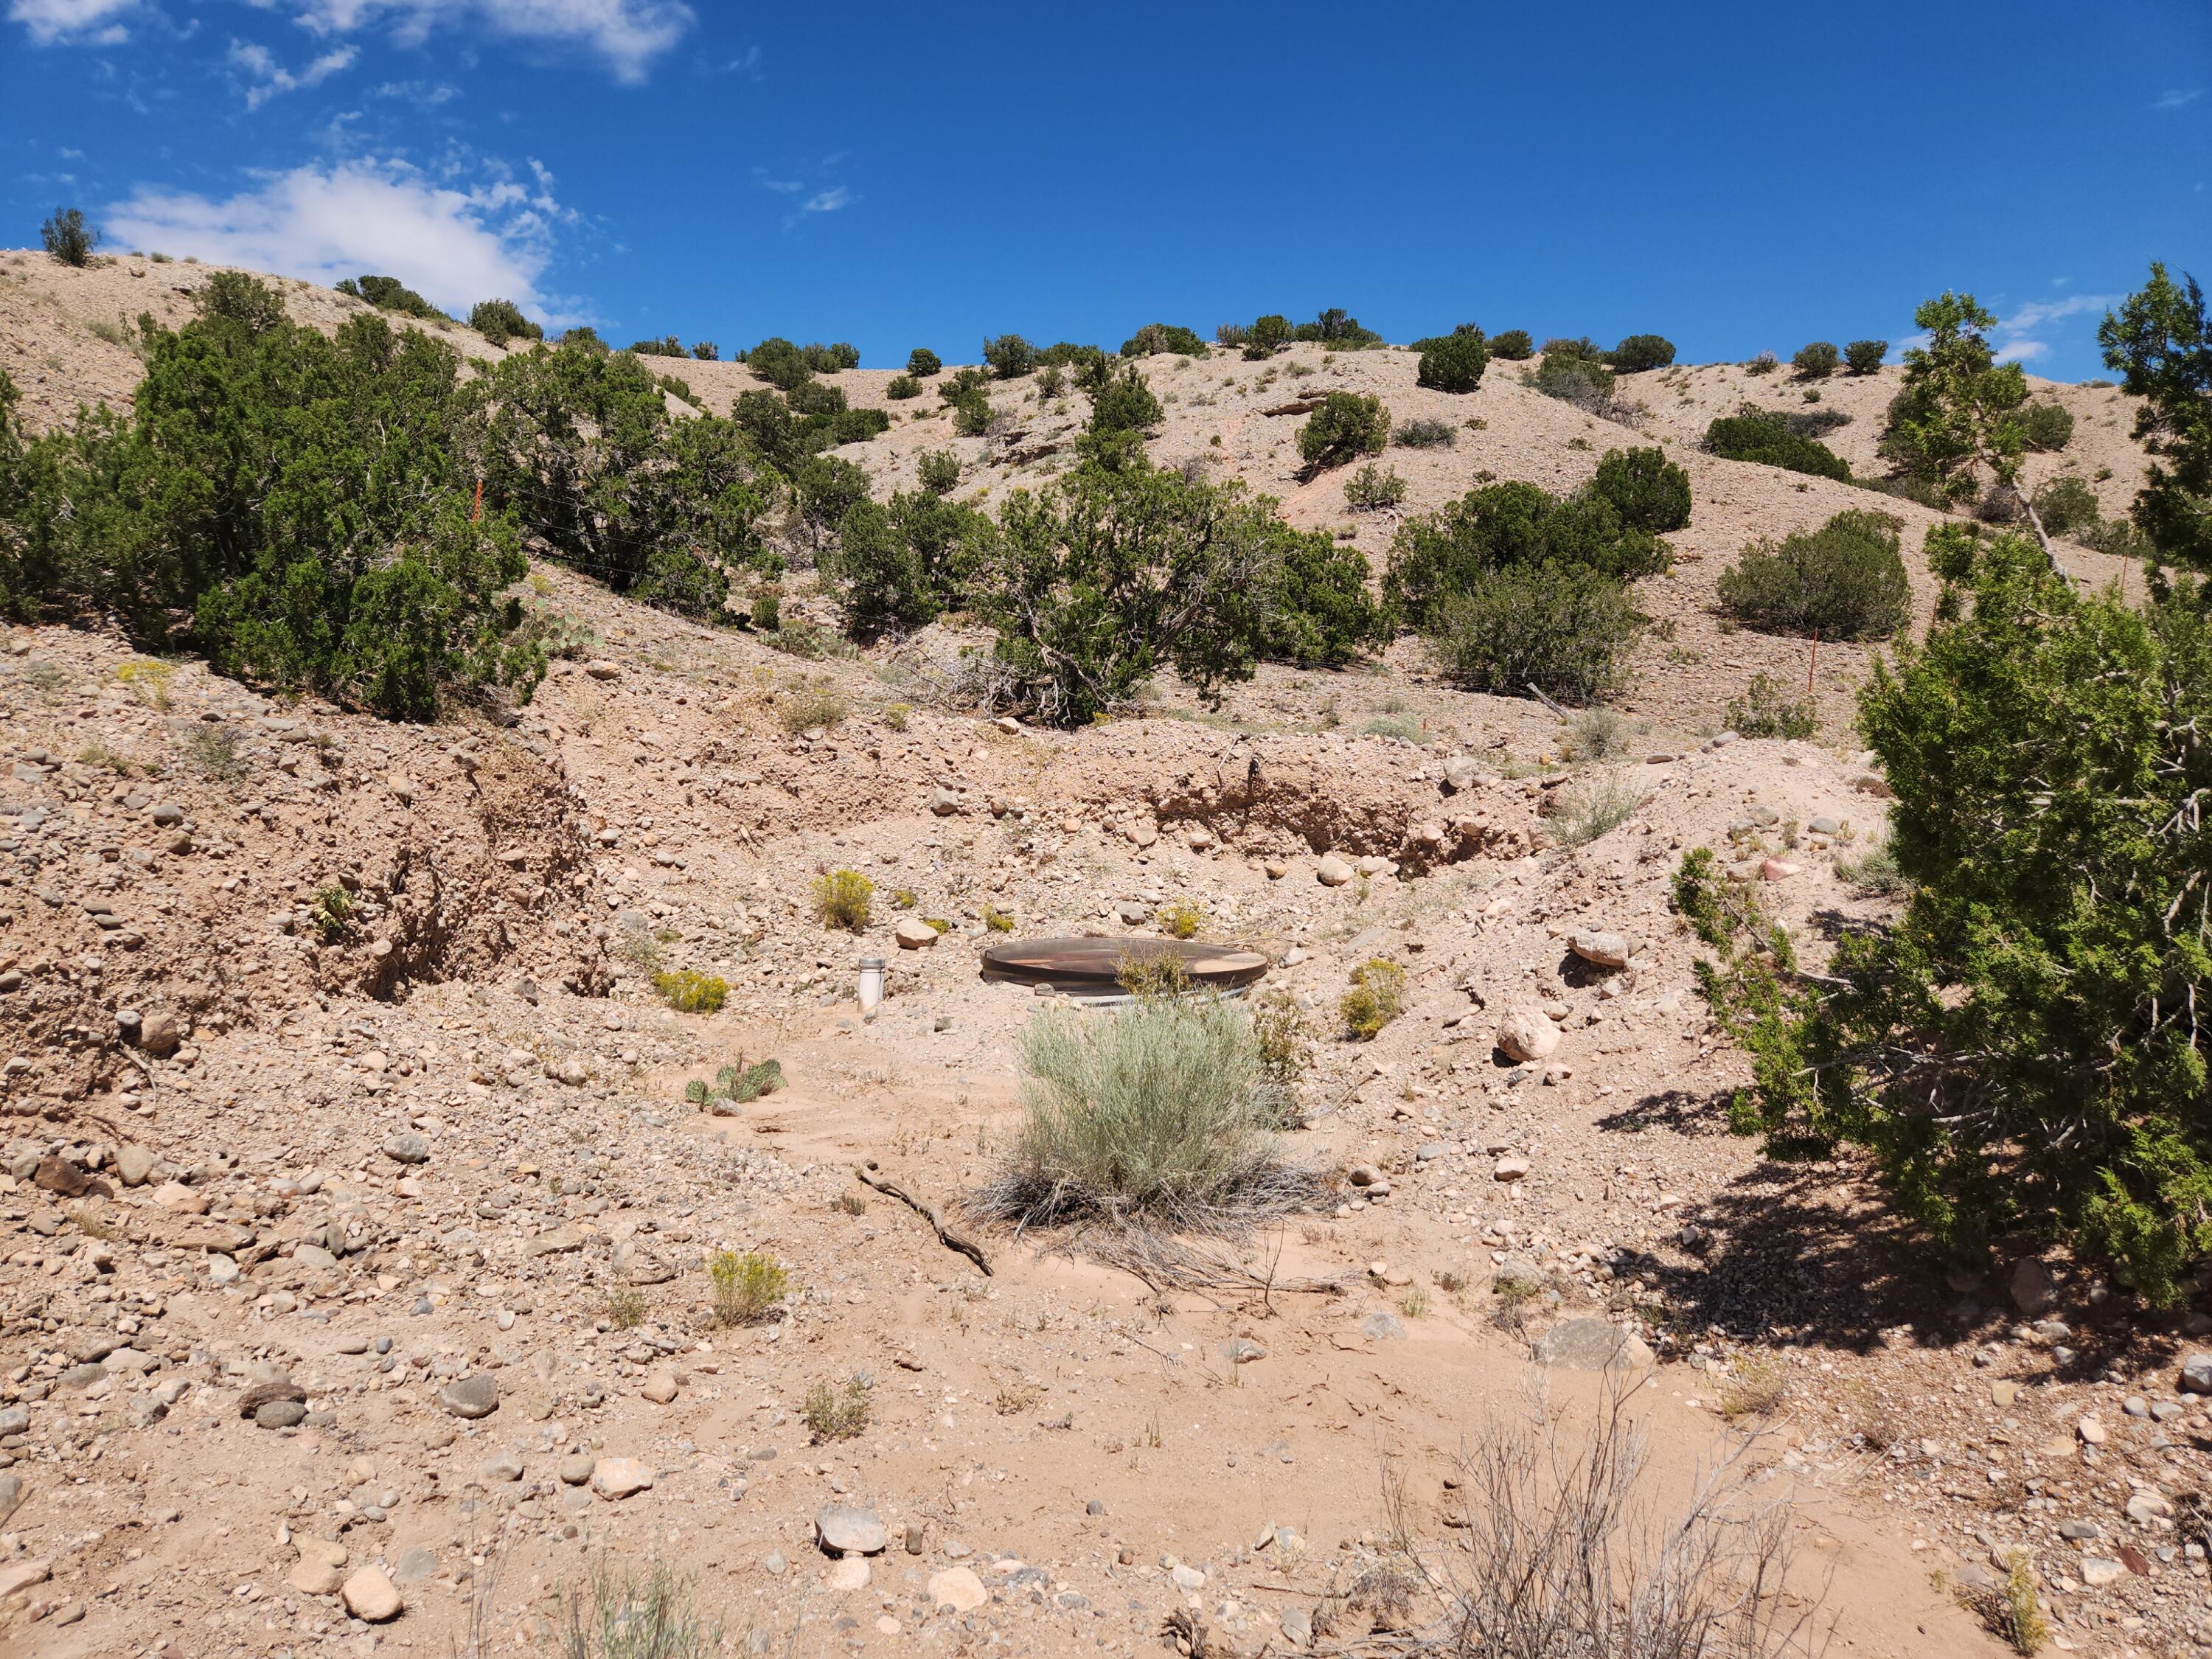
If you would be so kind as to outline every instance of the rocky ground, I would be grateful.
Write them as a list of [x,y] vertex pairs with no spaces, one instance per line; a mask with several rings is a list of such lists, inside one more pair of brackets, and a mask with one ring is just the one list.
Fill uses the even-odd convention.
[[[94,630],[16,629],[0,676],[0,1643],[39,1655],[349,1655],[536,1646],[594,1569],[672,1565],[739,1651],[1152,1652],[1170,1618],[1234,1652],[1335,1647],[1438,1609],[1388,1594],[1406,1553],[1448,1564],[1459,1449],[1539,1376],[1574,1409],[1607,1376],[1632,1381],[1662,1492],[1740,1434],[1757,1494],[1793,1505],[1798,1589],[1852,1655],[2002,1652],[1962,1603],[2026,1551],[2064,1651],[2142,1656],[2212,1652],[2202,1505],[2211,1371],[2197,1312],[2160,1322],[2061,1261],[1945,1283],[1855,1165],[1773,1166],[1724,1123],[1741,1065],[1705,1019],[1667,887],[1685,848],[1713,846],[1819,955],[1891,902],[1845,878],[1882,829],[1884,785],[1832,717],[1819,744],[1731,741],[1712,692],[1653,663],[1607,754],[1535,706],[1442,690],[1407,657],[1334,676],[1271,670],[1209,714],[1167,685],[1152,715],[1057,735],[941,707],[927,670],[958,641],[938,629],[902,657],[795,661],[754,637],[635,610],[555,568],[532,587],[594,641],[511,720],[397,727],[139,657]],[[1157,935],[1156,912],[1177,902],[1266,953],[1316,1040],[1290,1152],[1326,1175],[1327,1202],[1250,1243],[1207,1293],[1163,1286],[960,1216],[1017,1121],[1014,1039],[1040,1000],[978,972],[999,931]],[[1696,462],[1714,556],[1673,592],[1686,621],[1731,536],[1835,509],[1765,471]],[[759,1323],[720,1323],[708,1260],[716,1250],[762,1251],[788,1273],[788,1297]],[[1407,969],[1407,1011],[1370,1044],[1343,1040],[1335,1007],[1354,968],[1380,956]],[[773,1057],[788,1085],[742,1106],[699,1109],[685,1085]],[[1500,383],[1491,426],[1547,467],[1541,421],[1583,419]],[[872,880],[872,918],[857,934],[823,927],[811,883],[839,868]],[[719,1012],[673,1012],[651,975],[690,968],[729,982]],[[859,1170],[934,1203],[988,1258],[986,1274]],[[869,1021],[854,998],[860,957],[890,960],[890,997]],[[1629,802],[1614,828],[1572,845],[1599,790]],[[1394,355],[1319,366],[1319,374],[1412,374]],[[1741,661],[1789,644],[1730,635]]]

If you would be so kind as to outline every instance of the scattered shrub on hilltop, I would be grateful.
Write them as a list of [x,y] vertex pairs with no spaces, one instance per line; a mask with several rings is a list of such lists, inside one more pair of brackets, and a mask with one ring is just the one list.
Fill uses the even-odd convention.
[[45,252],[64,264],[81,269],[88,265],[100,239],[100,233],[88,225],[81,209],[60,207],[41,224],[41,241]]
[[1928,486],[1953,505],[1973,500],[1981,491],[1980,473],[2008,489],[2014,483],[2027,439],[2023,410],[2027,396],[2025,372],[2018,363],[1998,364],[1985,332],[1996,320],[1969,295],[1947,293],[1917,307],[1914,319],[1926,341],[1905,352],[1905,386],[1891,404],[1879,450],[1906,479]]
[[1207,350],[1205,342],[1194,331],[1184,326],[1154,323],[1141,326],[1122,346],[1120,354],[1124,359],[1164,353],[1195,357],[1206,356]]
[[918,347],[910,351],[906,368],[906,373],[918,379],[927,379],[939,373],[943,364],[938,355],[926,347]]
[[423,297],[391,276],[363,275],[357,279],[340,280],[336,290],[362,300],[380,310],[433,321],[452,320]]
[[1674,342],[1656,334],[1640,334],[1624,337],[1607,356],[1608,362],[1618,373],[1627,374],[1644,372],[1672,365],[1677,354]]
[[1555,349],[1562,343],[1547,341],[1544,356],[1534,371],[1524,371],[1523,382],[1542,394],[1566,402],[1593,415],[1603,415],[1612,408],[1616,384],[1615,374],[1595,351],[1586,356],[1576,350]]
[[1488,339],[1488,345],[1492,356],[1507,361],[1525,361],[1534,356],[1534,347],[1529,332],[1522,329],[1513,329],[1502,331]]
[[2071,438],[2075,425],[2074,416],[2056,403],[2038,401],[2027,404],[2022,414],[2022,440],[2025,448],[2041,453],[2056,453],[2065,448]]
[[1418,385],[1447,392],[1462,394],[1474,392],[1480,386],[1490,354],[1479,328],[1469,332],[1459,332],[1425,343],[1419,356]]
[[1844,362],[1851,375],[1863,377],[1877,372],[1881,366],[1888,349],[1888,342],[1881,340],[1863,339],[1848,343],[1844,349]]
[[1362,466],[1343,486],[1347,507],[1355,511],[1376,511],[1396,506],[1405,500],[1407,489],[1406,480],[1393,470],[1385,470],[1370,463]]
[[790,340],[775,336],[761,342],[741,356],[749,369],[757,376],[787,393],[805,383],[814,373],[801,349]]
[[1848,464],[1819,441],[1792,432],[1785,416],[1745,404],[1738,416],[1716,418],[1708,427],[1704,445],[1708,453],[1726,459],[1780,467],[1792,471],[1845,482],[1851,480]]
[[1036,368],[1037,354],[1030,343],[1020,335],[1012,333],[987,338],[983,343],[981,355],[985,362],[1000,380],[1012,380],[1029,374]]
[[1291,343],[1293,330],[1286,317],[1278,313],[1268,313],[1255,318],[1242,354],[1247,361],[1258,361],[1272,356]]
[[1799,378],[1808,380],[1825,379],[1833,374],[1838,365],[1839,355],[1837,347],[1831,342],[1817,341],[1804,345],[1792,356],[1792,366]]
[[1760,541],[1745,548],[1736,564],[1721,574],[1717,587],[1721,605],[1748,624],[1770,632],[1818,635],[1824,640],[1887,639],[1904,626],[1911,613],[1911,587],[1899,548],[1901,521],[1887,514],[1855,510],[1837,514],[1817,531],[1796,532],[1778,542]]
[[1123,366],[1118,375],[1109,370],[1104,382],[1091,392],[1092,408],[1088,430],[1095,434],[1140,433],[1161,422],[1164,410],[1141,373],[1133,362]]
[[1297,444],[1310,472],[1317,472],[1363,454],[1380,454],[1389,443],[1390,416],[1378,398],[1332,391],[1297,431]]
[[469,326],[492,344],[503,347],[512,340],[538,341],[543,339],[543,327],[528,319],[514,302],[502,299],[490,299],[477,302],[470,313]]

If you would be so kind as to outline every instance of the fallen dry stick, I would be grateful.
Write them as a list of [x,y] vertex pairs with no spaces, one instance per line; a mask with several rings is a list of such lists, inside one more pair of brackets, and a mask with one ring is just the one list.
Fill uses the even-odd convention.
[[906,1204],[929,1222],[939,1241],[947,1248],[970,1259],[986,1276],[993,1276],[993,1269],[981,1248],[967,1238],[948,1230],[937,1209],[918,1196],[907,1191],[886,1178],[869,1173],[878,1167],[874,1160],[869,1160],[865,1166],[855,1168],[855,1176],[864,1185]]

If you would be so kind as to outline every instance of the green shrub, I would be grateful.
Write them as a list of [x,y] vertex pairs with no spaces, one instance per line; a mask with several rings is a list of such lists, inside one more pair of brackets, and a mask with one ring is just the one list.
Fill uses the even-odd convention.
[[1342,307],[1324,308],[1313,322],[1298,325],[1292,330],[1292,337],[1297,341],[1322,343],[1344,349],[1366,349],[1385,344],[1379,334],[1364,327]]
[[957,487],[961,474],[961,466],[957,456],[950,451],[925,451],[917,459],[918,480],[922,489],[935,496],[946,497]]
[[[568,329],[560,336],[556,344],[597,355],[606,355],[608,348],[604,341],[591,326],[579,325]],[[343,291],[347,285],[341,282],[339,288]]]
[[1479,331],[1473,333],[1458,333],[1428,343],[1419,357],[1418,385],[1452,394],[1473,393],[1479,387],[1489,358],[1488,348]]
[[1405,480],[1394,471],[1381,469],[1370,462],[1360,467],[1346,483],[1344,491],[1347,506],[1353,511],[1373,511],[1394,507],[1404,501],[1408,489]]
[[1534,347],[1528,331],[1512,328],[1489,337],[1488,345],[1492,356],[1507,361],[1525,361],[1534,356]]
[[2136,528],[2162,558],[2202,569],[2212,566],[2212,422],[2205,412],[2212,407],[2212,328],[2201,285],[2191,276],[2174,283],[2161,263],[2153,262],[2148,283],[2106,315],[2097,331],[2106,365],[2122,374],[2127,395],[2142,400],[2136,410],[2132,436],[2153,455],[2131,511]]
[[1899,550],[1899,520],[1884,513],[1853,510],[1835,514],[1819,531],[1793,533],[1778,543],[1762,541],[1746,547],[1737,563],[1720,575],[1717,590],[1721,605],[1745,623],[1766,631],[1804,635],[1835,641],[1887,638],[1905,625],[1911,614],[1911,588]]
[[1430,735],[1420,719],[1411,714],[1401,712],[1382,714],[1370,720],[1361,728],[1364,734],[1382,737],[1416,745],[1426,744]]
[[2072,414],[2054,402],[2029,402],[2021,411],[2022,440],[2027,449],[2044,453],[2055,453],[2063,450],[2070,441],[2075,423]]
[[2023,409],[2028,399],[2025,372],[2018,363],[1999,364],[1987,332],[1997,320],[1970,295],[1948,292],[1916,307],[1915,325],[1923,331],[1923,342],[1905,350],[1904,385],[1889,405],[1878,452],[1905,477],[1933,488],[1947,503],[1963,504],[1980,494],[1984,476],[2007,488],[2016,483],[2024,442]]
[[1176,901],[1163,907],[1157,912],[1155,920],[1163,933],[1174,939],[1183,940],[1194,939],[1205,926],[1206,918],[1203,908],[1189,901]]
[[1650,532],[1624,524],[1613,503],[1593,492],[1560,501],[1532,483],[1512,482],[1479,488],[1434,514],[1407,520],[1395,536],[1385,580],[1385,594],[1392,606],[1417,625],[1426,623],[1443,599],[1468,588],[1481,574],[1504,567],[1547,563],[1591,568],[1619,583],[1667,569],[1671,557],[1667,544]]
[[2055,1241],[2086,1267],[2109,1269],[2154,1304],[2182,1305],[2187,1280],[2212,1250],[2212,1091],[2190,1009],[2212,995],[2200,910],[2212,825],[2194,807],[2212,781],[2202,732],[2212,716],[2212,634],[2197,582],[2158,583],[2148,597],[2077,588],[2028,538],[1944,524],[1929,535],[1929,561],[1948,590],[1924,643],[1872,678],[1861,692],[1860,724],[1893,793],[1888,842],[1911,896],[1894,923],[1842,935],[1820,981],[1795,976],[1788,940],[1727,890],[1709,854],[1692,854],[1678,879],[1679,908],[1716,954],[1699,975],[1723,1027],[1751,1051],[1753,1085],[1737,1103],[1736,1121],[1784,1157],[1826,1158],[1844,1146],[1864,1147],[1884,1174],[1884,1189],[1940,1249],[1978,1267],[1993,1243],[2011,1256]]
[[1030,374],[1036,365],[1036,351],[1027,340],[1017,333],[987,337],[982,345],[982,358],[1000,380],[1011,380]]
[[756,1249],[741,1254],[724,1248],[713,1252],[708,1259],[708,1273],[713,1288],[714,1312],[717,1322],[727,1328],[763,1322],[783,1302],[789,1288],[787,1270],[765,1253]]
[[673,334],[659,337],[634,342],[629,349],[634,354],[643,356],[684,357],[688,356],[678,337]]
[[469,326],[495,346],[505,346],[511,340],[538,341],[543,339],[543,328],[526,316],[515,303],[503,299],[489,299],[479,302],[471,310]]
[[1788,685],[1761,672],[1750,680],[1743,695],[1728,702],[1723,717],[1726,727],[1747,738],[1810,738],[1819,728],[1815,707],[1810,696],[1793,700]]
[[837,416],[847,412],[849,406],[845,392],[840,388],[810,380],[794,388],[786,398],[792,412],[802,418]]
[[1358,549],[1340,544],[1324,532],[1296,532],[1273,515],[1272,503],[1265,503],[1266,519],[1259,528],[1261,579],[1273,591],[1265,611],[1265,637],[1260,650],[1267,658],[1309,668],[1341,666],[1363,649],[1386,645],[1393,631],[1388,614],[1369,594],[1370,564]]
[[1791,433],[1784,416],[1746,406],[1739,416],[1717,417],[1709,424],[1704,445],[1708,453],[1724,459],[1756,463],[1842,482],[1850,482],[1849,465],[1818,441]]
[[1293,331],[1286,317],[1277,313],[1258,316],[1252,325],[1242,355],[1248,360],[1258,361],[1276,355],[1291,342]]
[[1038,361],[1042,366],[1068,369],[1104,368],[1106,354],[1097,346],[1060,340],[1040,352]]
[[1627,658],[1641,635],[1644,621],[1620,581],[1588,567],[1523,564],[1480,571],[1433,606],[1424,631],[1440,673],[1463,689],[1520,696],[1533,685],[1563,703],[1581,704],[1605,700],[1619,690],[1626,677]]
[[719,361],[719,346],[715,342],[702,340],[694,343],[690,349],[690,355],[695,360],[705,362]]
[[70,207],[58,209],[41,224],[41,241],[46,252],[64,264],[79,268],[87,267],[101,239],[100,233],[88,225],[80,209]]
[[1564,360],[1602,362],[1607,355],[1588,336],[1576,337],[1550,337],[1544,342],[1541,349],[1544,356]]
[[1401,966],[1383,957],[1369,958],[1352,972],[1348,990],[1339,1002],[1339,1013],[1347,1034],[1356,1041],[1370,1042],[1401,1013],[1407,975]]
[[711,1107],[716,1101],[742,1105],[786,1086],[786,1079],[779,1062],[772,1058],[747,1066],[741,1056],[738,1063],[720,1067],[712,1084],[702,1079],[691,1079],[685,1086],[685,1100],[702,1107]]
[[1785,414],[1782,418],[1787,430],[1799,437],[1819,438],[1832,431],[1850,424],[1853,417],[1843,411],[1831,408],[1817,408]]
[[1450,422],[1432,419],[1417,419],[1399,424],[1392,435],[1392,441],[1399,447],[1413,448],[1454,447],[1456,441],[1456,429]]
[[1120,355],[1127,358],[1164,353],[1203,358],[1206,354],[1206,344],[1194,331],[1183,326],[1154,323],[1143,326],[1122,345]]
[[954,404],[954,430],[963,436],[979,437],[987,435],[994,417],[994,410],[988,398],[981,393],[972,393],[963,398]]
[[2049,534],[2065,535],[2097,524],[2102,515],[2100,501],[2094,489],[2077,475],[2065,474],[2050,481],[2036,491],[2032,501],[2037,514]]
[[343,887],[334,885],[325,885],[317,892],[309,908],[310,918],[324,944],[336,944],[343,941],[352,932],[355,901]]
[[1036,1016],[1019,1038],[1024,1125],[977,1205],[985,1213],[1034,1225],[1070,1219],[1206,1231],[1226,1231],[1292,1206],[1314,1189],[1310,1176],[1284,1167],[1269,1127],[1276,1103],[1263,1088],[1257,1048],[1249,1014],[1231,1001],[1208,997],[1148,997],[1102,1016],[1054,1010]]
[[1092,406],[1089,428],[1094,434],[1117,432],[1140,433],[1160,423],[1164,411],[1135,364],[1128,364],[1091,392]]
[[919,395],[923,389],[921,381],[910,374],[900,374],[893,377],[885,386],[885,396],[890,399],[902,401],[912,398]]
[[779,336],[763,340],[742,356],[750,373],[787,394],[811,379],[814,371],[809,367],[805,353],[793,342]]
[[910,352],[906,367],[906,373],[918,379],[926,379],[935,375],[942,369],[942,363],[938,355],[927,348],[917,347]]
[[1848,343],[1844,349],[1844,359],[1850,373],[1855,376],[1866,376],[1876,373],[1881,366],[1888,349],[1888,342],[1881,340],[1863,339]]
[[149,649],[195,645],[220,672],[331,694],[398,719],[423,719],[498,682],[527,691],[544,671],[543,650],[514,637],[523,611],[505,590],[526,572],[515,517],[495,498],[474,513],[475,468],[460,440],[471,410],[456,352],[418,331],[397,331],[380,315],[354,316],[330,336],[286,322],[276,295],[247,276],[210,288],[219,307],[173,331],[154,323],[141,334],[146,368],[128,415],[96,410],[6,459],[17,441],[8,410],[0,407],[0,603],[22,616],[97,608]]
[[874,884],[862,873],[842,868],[821,876],[813,885],[817,913],[826,927],[839,928],[856,933],[864,930],[869,920]]
[[1811,380],[1823,379],[1833,374],[1839,363],[1839,353],[1832,342],[1817,341],[1804,345],[1792,356],[1792,366],[1799,378]]
[[1773,372],[1778,368],[1778,360],[1775,353],[1769,349],[1759,353],[1741,365],[1745,373],[1754,375],[1761,375]]
[[748,620],[755,629],[772,633],[781,629],[781,593],[776,588],[769,587],[757,592],[749,602]]
[[193,299],[198,314],[204,319],[224,319],[241,324],[250,334],[258,335],[287,319],[282,295],[255,276],[242,271],[220,270],[211,273]]
[[363,275],[356,280],[340,281],[337,290],[363,300],[378,309],[432,321],[451,320],[445,314],[420,295],[391,276]]
[[1676,348],[1674,343],[1657,334],[1640,334],[1624,337],[1607,357],[1608,363],[1619,373],[1626,374],[1644,372],[1668,366],[1675,360]]
[[1524,372],[1524,382],[1543,395],[1569,403],[1589,413],[1601,415],[1611,410],[1615,389],[1615,374],[1598,356],[1555,349],[1558,342],[1547,342],[1543,359],[1534,372]]
[[715,1012],[725,1005],[729,989],[726,981],[718,976],[691,969],[657,972],[653,978],[655,990],[671,1007],[684,1012]]
[[1626,526],[1654,532],[1678,530],[1689,525],[1692,497],[1687,474],[1681,467],[1667,460],[1662,451],[1654,447],[1632,449],[1609,451],[1602,457],[1590,486],[1591,492],[1611,503]]
[[1299,429],[1297,437],[1298,449],[1310,471],[1316,472],[1361,455],[1381,453],[1389,443],[1390,416],[1378,398],[1332,391]]

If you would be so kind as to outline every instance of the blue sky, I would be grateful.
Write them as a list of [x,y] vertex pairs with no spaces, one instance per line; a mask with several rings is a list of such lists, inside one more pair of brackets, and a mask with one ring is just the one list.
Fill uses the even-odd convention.
[[1237,5],[747,7],[641,0],[0,0],[0,243],[27,245],[55,204],[79,204],[115,242],[331,279],[364,270],[395,273],[453,309],[501,293],[553,322],[590,321],[617,343],[671,331],[734,349],[768,334],[855,342],[869,365],[892,364],[918,343],[969,361],[987,331],[1115,343],[1144,321],[1194,325],[1341,305],[1395,341],[1472,321],[1537,334],[1664,332],[1690,361],[1735,359],[1819,338],[1905,337],[1914,302],[1948,286],[1969,289],[2006,320],[1999,339],[2036,372],[2069,380],[2098,374],[2095,320],[2158,258],[2212,279],[2212,9],[2202,0],[1776,4]]

